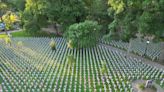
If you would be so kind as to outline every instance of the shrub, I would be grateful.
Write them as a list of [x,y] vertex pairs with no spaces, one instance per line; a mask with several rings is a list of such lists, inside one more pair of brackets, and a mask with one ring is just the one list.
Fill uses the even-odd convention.
[[22,41],[18,41],[20,42],[17,42],[18,47],[19,47],[23,46],[23,42]]
[[153,84],[152,89],[156,91],[157,89]]
[[142,91],[143,90],[145,89],[145,84],[143,83],[144,84],[140,84],[139,87]]
[[105,73],[107,73],[107,69],[105,61],[101,61],[104,63],[102,63],[101,72],[104,76]]
[[36,21],[32,20],[31,22],[25,22],[24,27],[23,25],[24,30],[25,30],[29,33],[35,33],[39,31],[40,30],[40,26],[38,25]]
[[7,44],[11,44],[11,39],[8,37],[5,38],[5,43]]
[[104,35],[102,39],[105,41],[109,41],[110,43],[111,39],[111,35],[109,34],[105,35]]
[[52,39],[51,38],[50,46],[52,50],[56,50],[56,44],[54,40]]
[[2,16],[3,21],[5,24],[6,31],[7,30],[13,30],[14,29],[14,25],[15,23],[19,23],[19,19],[17,18],[19,18],[14,12],[8,11],[9,12],[5,12],[7,13]]
[[69,48],[73,49],[73,45],[72,40],[69,40],[67,44],[68,48]]
[[67,60],[70,66],[72,67],[72,65],[74,65],[76,61],[76,60],[73,55],[68,55],[67,58]]
[[72,45],[69,47],[78,48],[85,48],[95,46],[99,37],[99,35],[101,27],[101,26],[97,24],[99,23],[95,21],[91,21],[87,20],[85,22],[79,23],[74,24],[70,26],[66,34],[66,35],[68,42],[69,40],[68,45]]

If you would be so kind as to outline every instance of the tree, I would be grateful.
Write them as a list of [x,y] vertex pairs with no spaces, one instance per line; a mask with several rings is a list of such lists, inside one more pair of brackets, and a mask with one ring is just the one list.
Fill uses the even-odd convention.
[[52,1],[48,1],[48,7],[46,11],[47,11],[47,16],[51,23],[56,24],[54,25],[58,24],[62,25],[63,29],[66,30],[70,25],[74,23],[78,23],[82,21],[84,21],[85,17],[85,10],[83,0],[50,0]]
[[[164,13],[162,12],[164,8],[164,1],[162,0],[116,0],[109,0],[108,4],[110,5],[109,12],[109,14],[112,18],[113,16],[113,21],[110,25],[110,29],[112,25],[112,27],[115,31],[119,31],[119,33],[123,33],[121,35],[123,39],[128,40],[135,35],[139,31],[144,34],[147,35],[147,34],[151,35],[153,34],[157,36],[155,37],[160,37],[161,33],[163,32],[164,26],[163,22],[162,17],[164,17]],[[114,24],[116,25],[113,25]]]
[[[25,26],[23,27],[27,30],[35,31],[36,30],[40,30],[41,27],[45,26],[50,23],[50,24],[54,24],[54,27],[57,24],[59,24],[63,26],[65,30],[70,24],[77,23],[85,20],[82,19],[86,17],[83,17],[85,13],[84,10],[85,12],[84,6],[82,0],[26,0],[26,2],[25,9],[23,14]],[[29,29],[29,26],[33,26],[31,25],[35,26]],[[33,20],[32,22],[30,21]]]
[[2,2],[0,2],[0,16],[2,16],[8,9],[8,7],[6,3]]
[[108,15],[108,11],[107,13],[108,9],[108,0],[83,0],[85,4],[85,7],[87,15],[86,14],[87,18],[85,19],[91,20],[98,21],[100,25],[101,24],[103,26],[102,29],[102,33],[108,30],[108,24],[112,21],[110,17]]
[[84,48],[91,47],[96,45],[99,38],[99,33],[100,35],[101,26],[97,23],[99,22],[94,21],[90,21],[86,20],[85,22],[77,23],[70,26],[66,34],[65,34],[69,42],[68,45],[68,47],[77,48]]
[[24,11],[25,7],[26,0],[10,0],[10,4],[11,2],[16,11],[20,11],[18,12]]
[[43,25],[44,26],[47,22],[46,15],[45,11],[46,13],[47,4],[46,0],[26,0],[25,9],[23,12],[22,18],[24,22],[24,29],[30,33],[34,33],[39,31]]
[[8,11],[9,12],[5,12],[7,13],[3,15],[2,18],[3,22],[5,23],[7,31],[8,30],[13,29],[13,27],[14,23],[19,22],[19,18],[18,17],[14,12]]

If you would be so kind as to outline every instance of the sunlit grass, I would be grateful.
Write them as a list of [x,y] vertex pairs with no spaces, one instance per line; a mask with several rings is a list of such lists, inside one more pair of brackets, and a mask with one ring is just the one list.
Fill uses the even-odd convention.
[[5,34],[0,34],[0,38],[4,38],[9,37]]
[[31,34],[26,32],[27,31],[18,31],[20,32],[15,32],[11,33],[12,37],[55,37],[55,34],[51,34],[41,31],[34,33]]

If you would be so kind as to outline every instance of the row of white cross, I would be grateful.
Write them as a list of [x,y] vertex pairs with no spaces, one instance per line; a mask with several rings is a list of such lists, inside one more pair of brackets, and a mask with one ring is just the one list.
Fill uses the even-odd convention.
[[132,47],[128,48],[129,47],[129,43],[120,41],[113,41],[115,40],[108,42],[110,41],[105,40],[101,40],[102,43],[112,45],[112,46],[127,50],[130,49],[130,51],[141,56],[145,55],[149,58],[153,60],[158,59],[159,59],[161,49],[160,44],[161,43],[152,43],[146,44],[146,41],[141,42],[139,39],[135,39],[131,41],[131,46]]
[[[1,68],[2,72],[0,76],[2,76],[3,81],[2,86],[4,92],[94,92],[132,92],[133,90],[131,85],[131,81],[138,79],[150,79],[160,81],[160,85],[163,86],[164,84],[164,70],[160,70],[154,67],[147,65],[136,59],[132,58],[127,58],[122,54],[118,52],[111,51],[107,48],[102,46],[98,46],[94,48],[77,50],[75,49],[72,50],[67,48],[66,40],[62,38],[55,38],[55,42],[57,43],[57,51],[52,51],[48,44],[50,40],[49,38],[13,38],[13,42],[22,41],[25,47],[21,49],[16,49],[9,47],[5,47],[5,45],[0,45],[0,51],[1,57],[0,55]],[[76,63],[72,66],[68,63],[67,59],[67,55],[72,54],[76,59]],[[104,62],[106,63],[107,71],[105,74],[102,74],[101,69]]]

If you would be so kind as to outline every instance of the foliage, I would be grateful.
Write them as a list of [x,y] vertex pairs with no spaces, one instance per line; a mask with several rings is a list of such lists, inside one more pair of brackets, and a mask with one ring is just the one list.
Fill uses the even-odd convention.
[[46,24],[46,17],[44,17],[45,13],[42,11],[45,11],[46,6],[45,8],[46,2],[44,6],[44,3],[46,1],[40,0],[36,0],[38,1],[34,0],[26,0],[25,8],[23,12],[22,13],[22,20],[24,23],[24,30],[26,30],[30,33],[35,33],[40,30],[41,26],[44,26],[42,25]]
[[18,41],[17,44],[19,47],[23,46],[23,42],[22,41]]
[[19,18],[18,17],[14,12],[9,11],[4,15],[2,16],[3,22],[4,22],[6,26],[6,30],[8,30],[13,29],[13,25],[18,22],[19,22]]
[[[50,24],[56,25],[57,24],[61,25],[65,33],[69,27],[69,26],[73,24],[82,22],[86,20],[91,20],[96,21],[101,25],[103,26],[101,34],[108,33],[110,34],[105,36],[108,36],[111,40],[115,36],[124,40],[129,40],[129,38],[134,37],[136,33],[140,32],[145,35],[155,35],[157,39],[158,38],[162,37],[164,26],[163,22],[164,12],[163,13],[164,7],[164,1],[162,0],[1,0],[0,5],[0,16],[4,14],[8,11],[19,12],[15,15],[18,15],[21,21],[21,25],[23,25],[24,30],[25,30],[30,33],[35,33],[35,34],[43,27],[45,27]],[[107,32],[108,28],[111,31]],[[75,41],[72,41],[72,45],[73,43]]]
[[157,91],[157,89],[155,85],[151,85],[153,86],[151,88],[156,91]]
[[8,9],[6,4],[2,2],[0,2],[0,16],[2,16],[7,9]]
[[14,10],[20,11],[19,12],[24,10],[25,8],[25,6],[26,0],[10,0],[10,3],[12,3],[13,7],[17,9]]
[[5,38],[9,36],[5,34],[4,34],[0,34],[0,38],[4,39]]
[[123,11],[124,11],[125,4],[124,4],[123,0],[109,0],[109,2],[108,2],[111,7],[109,8],[113,10],[114,10],[116,14],[118,14]]
[[67,58],[68,63],[71,67],[72,66],[75,64],[76,60],[73,55],[68,55]]
[[68,48],[73,49],[73,44],[72,40],[69,40],[67,44]]
[[11,44],[11,39],[9,37],[5,37],[5,43],[7,44]]
[[119,40],[119,36],[116,31],[115,33],[115,29],[112,27],[115,25],[109,25],[110,32],[108,34],[104,35],[102,39],[105,41],[111,42],[109,41],[113,40]]
[[0,75],[0,85],[3,81]]
[[[45,26],[49,24],[50,23],[56,25],[56,23],[63,25],[64,28],[69,26],[70,24],[79,22],[84,19],[82,18],[85,13],[83,12],[84,8],[83,4],[81,0],[62,0],[64,1],[58,0],[36,0],[26,0],[25,9],[23,14],[23,18],[24,24],[27,26],[24,26],[25,30],[29,30],[32,32],[37,31],[35,30],[40,30],[40,28]],[[33,27],[30,29],[29,28],[31,25],[36,27]],[[31,23],[31,20],[35,20],[33,21]]]
[[66,34],[67,40],[68,38],[69,44],[72,46],[70,47],[77,48],[84,48],[88,47],[95,46],[99,37],[99,35],[101,27],[96,21],[92,21],[86,20],[85,22],[77,23],[70,26],[67,33]]
[[108,0],[83,0],[85,4],[86,13],[87,13],[86,17],[88,17],[85,19],[92,20],[99,21],[97,22],[103,26],[102,29],[102,33],[105,33],[108,29],[108,24],[112,21],[110,17],[108,15],[108,11],[107,13],[108,7]]
[[164,27],[163,21],[162,19],[164,16],[164,11],[163,13],[164,5],[164,1],[162,0],[116,0],[109,0],[108,4],[110,5],[109,12],[109,14],[112,18],[113,16],[113,22],[109,25],[111,26],[110,29],[111,31],[111,28],[118,32],[120,34],[121,32],[121,38],[125,40],[129,40],[129,38],[133,37],[138,31],[142,33],[142,34],[149,35],[155,34],[157,36],[155,37],[160,37],[161,33],[162,34]]
[[142,90],[146,89],[145,88],[145,84],[143,83],[141,84],[139,84],[139,88]]
[[51,44],[49,44],[52,50],[56,50],[56,44],[54,40],[52,38],[50,43]]
[[28,31],[26,32],[33,34],[31,33],[36,33],[40,30],[40,26],[37,24],[37,19],[32,19],[34,20],[25,22],[24,27],[23,25],[24,29],[24,30]]
[[[65,31],[69,26],[75,23],[83,22],[83,21],[87,19],[92,20],[98,21],[99,23],[104,25],[104,30],[107,30],[107,26],[110,21],[109,21],[110,19],[107,12],[108,7],[107,2],[107,0],[88,0],[90,1],[84,0],[26,0],[25,9],[23,13],[23,17],[22,21],[24,21],[24,25],[25,30],[29,30],[32,32],[37,31],[35,30],[40,30],[40,28],[49,24],[55,24],[53,25],[59,24],[61,25],[63,30]],[[35,20],[33,21],[31,23],[31,20]],[[29,26],[32,26],[30,29]],[[32,27],[35,26],[37,27]]]
[[106,72],[107,74],[107,69],[105,61],[103,61],[101,69],[101,72],[104,76]]

